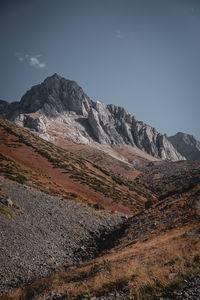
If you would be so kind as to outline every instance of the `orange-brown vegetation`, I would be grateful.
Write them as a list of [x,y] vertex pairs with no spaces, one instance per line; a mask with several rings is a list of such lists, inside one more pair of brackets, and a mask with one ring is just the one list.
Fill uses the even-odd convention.
[[[132,218],[124,236],[119,242],[117,246],[100,257],[89,262],[83,263],[74,270],[69,270],[58,272],[54,272],[46,278],[34,281],[23,289],[18,289],[9,293],[3,299],[7,300],[16,299],[44,299],[51,292],[64,295],[69,299],[80,299],[83,297],[89,298],[95,295],[105,295],[110,291],[117,290],[126,287],[125,298],[130,294],[134,294],[137,299],[146,299],[151,296],[160,295],[164,290],[181,288],[184,284],[184,280],[196,275],[200,272],[200,240],[196,233],[199,223],[196,207],[192,205],[186,222],[184,216],[179,218],[179,222],[175,228],[172,228],[176,219],[172,217],[168,224],[149,232],[146,226],[141,226],[140,231],[141,235],[135,239],[134,234],[134,220],[137,216]],[[151,219],[150,214],[147,218]]]
[[[146,166],[146,157],[140,158],[142,168],[138,171],[131,166],[102,153],[87,146],[71,144],[71,142],[62,149],[41,139],[24,129],[17,127],[5,120],[0,120],[0,174],[11,179],[38,186],[42,190],[56,194],[67,199],[73,199],[77,201],[98,203],[109,209],[127,213],[132,215],[125,224],[123,234],[117,237],[117,230],[110,238],[115,246],[109,250],[102,252],[101,256],[91,261],[82,263],[72,270],[66,266],[66,270],[53,272],[46,278],[33,280],[29,285],[15,290],[2,297],[3,300],[20,299],[46,299],[50,293],[65,295],[69,299],[89,298],[93,296],[105,295],[111,291],[121,291],[125,286],[124,298],[133,293],[137,299],[148,299],[153,296],[162,294],[163,290],[181,288],[185,280],[200,273],[200,241],[199,237],[200,223],[200,163],[179,162],[175,163],[157,161],[151,166]],[[127,159],[131,161],[134,157],[127,150]],[[120,153],[126,150],[120,149]]]
[[[89,203],[100,203],[108,209],[121,212],[127,214],[131,214],[143,209],[146,198],[144,188],[140,192],[129,178],[124,179],[123,173],[126,168],[131,178],[134,172],[138,174],[133,168],[108,156],[93,152],[92,155],[96,155],[98,162],[93,159],[85,159],[78,155],[68,150],[60,148],[38,137],[29,131],[19,127],[6,120],[0,120],[0,163],[1,165],[0,174],[12,180],[31,185],[37,185],[41,190],[61,196],[68,199],[72,193],[76,195],[76,200]],[[103,168],[106,160],[108,167]],[[149,197],[155,197],[148,192]],[[113,171],[110,167],[113,166]]]

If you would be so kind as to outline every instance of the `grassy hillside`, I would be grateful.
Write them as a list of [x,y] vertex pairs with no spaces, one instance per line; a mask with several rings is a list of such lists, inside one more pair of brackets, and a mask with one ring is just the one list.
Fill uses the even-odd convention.
[[93,296],[101,296],[105,299],[109,299],[109,293],[121,295],[122,299],[128,299],[128,295],[137,299],[150,299],[161,294],[165,291],[171,290],[174,291],[184,286],[185,281],[200,273],[200,248],[199,231],[200,225],[199,218],[200,212],[198,206],[200,200],[196,201],[195,192],[199,192],[200,186],[196,187],[191,202],[187,197],[189,194],[179,198],[169,198],[154,206],[148,210],[129,219],[125,227],[124,234],[116,241],[116,246],[98,258],[91,261],[80,264],[73,270],[67,270],[59,272],[53,272],[46,278],[34,281],[23,289],[18,289],[10,293],[2,299],[4,300],[19,299],[43,299],[51,294],[60,295],[57,299],[61,299],[61,295],[65,295],[66,299],[81,299],[84,297],[88,299]]
[[135,169],[129,164],[121,163],[112,157],[102,155],[101,151],[94,152],[85,145],[87,154],[77,155],[75,147],[80,154],[80,147],[70,146],[68,150],[60,148],[5,120],[0,120],[1,141],[0,146],[0,175],[18,182],[37,187],[48,193],[56,194],[63,198],[89,203],[97,203],[97,207],[120,211],[132,216],[109,236],[101,242],[101,255],[93,260],[77,264],[72,271],[66,262],[64,271],[54,271],[47,278],[33,280],[29,285],[15,290],[2,297],[3,300],[20,299],[63,299],[89,299],[94,296],[108,298],[110,293],[117,294],[127,300],[129,296],[138,299],[150,299],[163,293],[163,291],[175,290],[184,286],[185,280],[191,278],[200,273],[200,162],[190,163],[186,161],[172,163],[159,161],[149,164],[143,160],[140,168]]
[[[128,178],[125,179],[121,174],[115,171],[115,165],[119,165],[119,161],[105,155],[103,158],[98,151],[97,155],[99,160],[98,164],[83,158],[78,155],[67,150],[58,147],[40,138],[27,130],[17,126],[6,120],[0,120],[0,137],[1,141],[0,146],[0,174],[9,179],[22,183],[35,186],[46,192],[66,198],[73,198],[78,201],[82,201],[90,203],[99,203],[107,208],[129,214],[135,213],[144,209],[145,202],[149,199],[154,199],[153,193],[148,191],[144,188],[139,187]],[[113,170],[110,167],[106,169],[101,166],[101,162],[107,159],[112,160]],[[130,168],[133,174],[134,172],[133,167],[121,162],[120,168],[129,172]],[[135,170],[136,174],[139,173]]]

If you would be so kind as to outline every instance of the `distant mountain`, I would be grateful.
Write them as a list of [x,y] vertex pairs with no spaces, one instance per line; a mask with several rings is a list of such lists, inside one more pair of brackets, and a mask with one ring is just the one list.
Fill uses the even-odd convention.
[[5,116],[7,115],[9,105],[8,102],[5,101],[0,99],[0,115],[2,116],[6,115]]
[[56,74],[45,79],[42,83],[31,88],[22,98],[20,102],[14,102],[9,104],[3,101],[0,102],[1,116],[15,122],[20,126],[27,127],[36,132],[42,137],[49,140],[64,139],[65,136],[78,143],[87,144],[98,147],[101,145],[115,147],[131,146],[139,149],[155,157],[176,161],[185,159],[174,147],[165,135],[161,134],[154,128],[138,120],[122,107],[118,107],[114,105],[105,105],[99,101],[95,102],[90,99],[76,82],[63,78]]
[[185,133],[179,132],[177,134],[168,138],[169,140],[172,144],[177,150],[177,151],[187,159],[192,161],[196,160],[200,160],[200,141],[199,141],[193,136]]

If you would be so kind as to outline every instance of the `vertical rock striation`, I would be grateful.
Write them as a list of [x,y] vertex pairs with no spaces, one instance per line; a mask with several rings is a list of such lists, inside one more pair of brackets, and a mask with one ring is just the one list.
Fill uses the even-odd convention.
[[200,141],[199,141],[193,136],[185,133],[179,132],[177,134],[168,138],[171,143],[178,152],[182,155],[186,157],[186,159],[193,161],[196,160],[200,160]]
[[156,129],[139,121],[122,107],[118,107],[111,104],[105,105],[99,101],[94,102],[85,94],[80,86],[75,82],[64,78],[56,74],[45,79],[42,83],[31,88],[22,98],[20,102],[16,102],[9,104],[4,101],[0,101],[0,115],[17,123],[22,126],[27,127],[38,132],[45,132],[47,124],[50,128],[52,120],[57,120],[66,123],[70,128],[70,132],[69,136],[74,138],[75,141],[86,142],[96,141],[101,144],[108,145],[112,147],[121,147],[127,145],[138,148],[154,156],[174,161],[185,159],[174,147],[165,135],[158,133]]

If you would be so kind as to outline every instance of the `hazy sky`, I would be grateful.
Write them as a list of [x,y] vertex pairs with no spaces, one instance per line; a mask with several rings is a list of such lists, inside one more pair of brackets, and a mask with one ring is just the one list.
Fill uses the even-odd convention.
[[0,35],[1,39],[0,52],[0,99],[9,101],[20,100],[23,94],[32,86],[39,83],[55,72],[69,79],[75,80],[92,99],[125,107],[128,111],[139,119],[155,127],[161,132],[171,135],[181,131],[192,134],[200,139],[200,0],[4,0],[0,0]]

